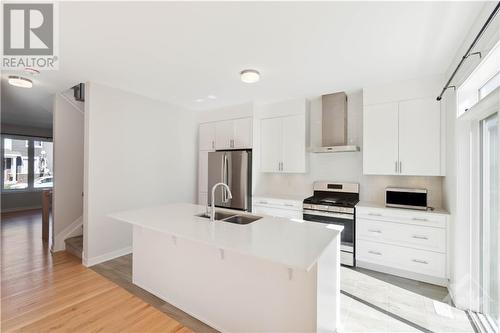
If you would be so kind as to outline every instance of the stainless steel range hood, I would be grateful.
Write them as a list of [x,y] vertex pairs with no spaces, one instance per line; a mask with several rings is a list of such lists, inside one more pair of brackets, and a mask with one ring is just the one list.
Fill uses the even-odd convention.
[[319,153],[350,152],[359,151],[359,147],[352,145],[348,145],[348,137],[347,96],[344,92],[322,95],[322,143],[321,147],[315,147],[312,152]]

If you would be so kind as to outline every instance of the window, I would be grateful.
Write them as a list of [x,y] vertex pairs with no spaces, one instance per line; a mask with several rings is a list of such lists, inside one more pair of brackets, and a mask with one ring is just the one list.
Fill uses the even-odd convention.
[[8,191],[29,190],[53,187],[53,143],[49,141],[37,138],[17,137],[9,137],[3,136],[1,141],[2,145],[2,174],[1,185],[2,191]]
[[479,90],[479,98],[480,100],[487,96],[490,93],[500,86],[500,71],[495,75],[482,86]]
[[52,187],[52,173],[53,167],[52,168],[53,157],[52,159],[53,151],[53,143],[44,141],[34,141],[34,188]]
[[3,189],[24,189],[28,188],[28,150],[27,146],[29,142],[27,140],[9,139],[5,138],[4,141],[3,164]]
[[500,40],[485,57],[484,56],[480,63],[463,84],[459,88],[457,92],[457,106],[458,104],[457,116],[461,115],[475,105],[482,99],[497,88],[500,84]]
[[498,224],[499,212],[498,176],[499,172],[498,159],[498,114],[493,115],[481,121],[481,162],[482,178],[481,185],[482,199],[481,230],[482,246],[481,265],[482,277],[481,281],[482,297],[482,313],[485,315],[487,323],[494,331],[498,331],[499,318],[500,314],[499,299],[500,294],[499,287],[499,266],[500,250],[499,243],[500,229]]

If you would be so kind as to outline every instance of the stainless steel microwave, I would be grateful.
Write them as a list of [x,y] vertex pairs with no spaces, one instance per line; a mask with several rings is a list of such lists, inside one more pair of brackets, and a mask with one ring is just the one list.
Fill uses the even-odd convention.
[[427,189],[398,188],[392,187],[387,187],[386,190],[386,206],[389,207],[406,208],[410,209],[427,210]]

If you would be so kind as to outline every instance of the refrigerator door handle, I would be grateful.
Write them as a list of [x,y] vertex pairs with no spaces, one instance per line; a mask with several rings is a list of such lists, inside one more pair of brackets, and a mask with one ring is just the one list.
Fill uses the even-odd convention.
[[[228,185],[228,161],[227,154],[224,154],[224,162],[223,166],[224,170],[223,182],[227,185]],[[223,199],[223,203],[227,203],[228,200],[227,195],[227,190],[224,188],[222,188]]]
[[[224,153],[222,156],[222,161],[221,178],[222,182],[225,182],[225,170],[226,156]],[[224,188],[221,188],[221,200],[223,204],[224,202]]]

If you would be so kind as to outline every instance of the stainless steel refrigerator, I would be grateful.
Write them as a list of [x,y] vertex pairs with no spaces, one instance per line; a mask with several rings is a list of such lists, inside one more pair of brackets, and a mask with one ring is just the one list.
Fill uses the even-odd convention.
[[229,208],[246,211],[251,211],[251,194],[252,156],[250,150],[234,150],[230,151],[208,152],[208,203],[211,204],[211,197],[212,187],[216,184],[220,182],[227,184],[231,190],[232,195],[232,199],[228,199],[227,191],[224,187],[220,186],[215,191],[215,207]]

